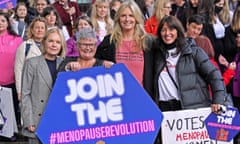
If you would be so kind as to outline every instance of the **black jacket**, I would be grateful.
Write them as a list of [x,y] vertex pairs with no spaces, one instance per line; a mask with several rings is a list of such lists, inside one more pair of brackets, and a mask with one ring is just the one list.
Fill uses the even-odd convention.
[[[186,40],[185,45],[181,51],[180,56],[178,62],[176,66],[176,79],[178,86],[178,95],[180,99],[181,103],[183,109],[188,109],[204,107],[208,107],[212,103],[217,104],[223,104],[225,95],[225,89],[222,77],[220,72],[216,68],[210,61],[209,58],[201,48],[197,47],[192,39]],[[154,44],[155,55],[154,72],[154,85],[155,101],[159,102],[159,98],[158,79],[160,74],[166,64],[165,55],[163,51],[159,48],[158,44]],[[208,90],[208,85],[210,85],[212,91],[213,99],[211,103],[210,97],[209,88]]]

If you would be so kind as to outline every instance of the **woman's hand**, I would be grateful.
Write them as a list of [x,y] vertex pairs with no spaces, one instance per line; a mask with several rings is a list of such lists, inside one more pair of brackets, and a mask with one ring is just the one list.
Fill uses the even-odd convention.
[[111,67],[114,63],[110,61],[104,60],[103,62],[103,66],[106,68],[111,68]]
[[79,62],[70,62],[65,66],[65,70],[68,71],[72,71],[76,72],[76,71],[80,70],[81,66],[80,66]]
[[223,112],[222,105],[218,104],[212,104],[211,107],[212,112],[216,113],[217,114],[221,114],[219,113]]
[[69,15],[73,15],[76,11],[75,7],[71,7],[71,8],[67,10],[67,12]]
[[219,63],[225,66],[226,67],[228,67],[229,63],[226,59],[224,59],[226,58],[221,55],[219,55],[218,59]]
[[236,62],[231,62],[228,67],[229,69],[234,70],[236,69]]
[[28,131],[33,132],[35,132],[36,128],[34,125],[30,125],[29,127],[28,125]]

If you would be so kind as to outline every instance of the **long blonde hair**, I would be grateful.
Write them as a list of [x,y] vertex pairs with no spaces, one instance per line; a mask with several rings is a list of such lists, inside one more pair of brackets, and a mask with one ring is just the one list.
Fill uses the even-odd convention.
[[153,14],[151,15],[154,15],[159,23],[161,19],[165,16],[164,9],[165,5],[171,2],[168,0],[156,0],[154,6]]
[[236,32],[240,30],[240,6],[239,6],[235,9],[234,13],[231,25],[231,27],[234,32]]
[[222,23],[222,24],[226,25],[224,24],[230,24],[231,20],[229,7],[228,2],[228,0],[224,0],[224,3],[222,11],[220,12],[218,16],[219,16],[219,18]]
[[[94,4],[93,4],[91,16],[91,21],[96,32],[98,33],[99,29],[99,26],[97,22],[97,6],[100,5],[108,5],[109,8],[110,3],[109,0],[96,0]],[[106,23],[106,28],[107,34],[110,34],[112,30],[113,23],[111,18],[110,15],[110,9],[108,8],[108,11],[106,17],[104,19]]]
[[122,29],[121,28],[120,23],[120,19],[122,12],[126,9],[124,8],[128,8],[130,9],[132,13],[134,18],[135,18],[136,22],[134,33],[134,40],[135,40],[137,45],[136,50],[137,51],[141,50],[145,50],[146,46],[145,44],[146,36],[147,35],[145,31],[143,26],[144,24],[144,22],[141,11],[140,10],[136,3],[133,1],[127,1],[122,3],[119,9],[115,15],[114,22],[114,26],[113,31],[110,38],[110,43],[115,42],[117,47],[121,44],[123,37]]

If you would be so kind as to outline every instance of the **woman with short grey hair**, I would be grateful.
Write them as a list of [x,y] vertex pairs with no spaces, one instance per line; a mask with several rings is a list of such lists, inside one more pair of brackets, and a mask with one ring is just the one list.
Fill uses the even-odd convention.
[[77,57],[66,58],[62,63],[59,68],[59,71],[78,71],[82,69],[89,68],[96,66],[104,65],[103,64],[103,60],[98,59],[94,57],[96,52],[97,46],[97,39],[95,31],[91,28],[84,28],[79,31],[77,37],[76,35],[77,41],[77,46],[79,54],[79,56]]

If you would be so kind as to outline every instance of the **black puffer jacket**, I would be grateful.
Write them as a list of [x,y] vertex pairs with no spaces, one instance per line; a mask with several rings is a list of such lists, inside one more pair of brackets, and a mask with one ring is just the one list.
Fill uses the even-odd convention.
[[[185,44],[181,52],[179,60],[176,66],[176,75],[178,86],[178,90],[179,96],[183,109],[187,109],[204,107],[208,107],[212,103],[217,104],[223,104],[225,95],[225,88],[221,74],[210,61],[208,57],[202,49],[196,46],[194,41],[191,39],[186,39]],[[155,48],[154,77],[154,85],[155,101],[159,101],[158,78],[159,76],[166,63],[166,62],[163,50],[161,50],[157,44],[154,44]],[[213,96],[213,99],[211,103],[210,97],[209,88],[208,90],[208,85],[210,85]]]

